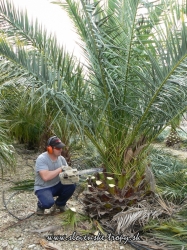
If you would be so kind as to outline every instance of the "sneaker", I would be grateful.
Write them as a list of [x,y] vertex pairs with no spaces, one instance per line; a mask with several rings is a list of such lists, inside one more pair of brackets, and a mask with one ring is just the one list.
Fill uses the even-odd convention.
[[37,209],[36,214],[40,216],[43,215],[44,215],[44,213],[45,209],[37,207]]
[[64,212],[68,210],[67,206],[55,206],[57,207],[55,208],[60,210],[60,212]]

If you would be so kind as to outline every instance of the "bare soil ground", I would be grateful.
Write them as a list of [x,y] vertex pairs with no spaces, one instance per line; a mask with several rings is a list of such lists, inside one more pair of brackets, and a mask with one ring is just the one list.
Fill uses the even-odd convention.
[[[77,241],[73,240],[65,241],[58,240],[48,241],[45,236],[52,235],[67,235],[67,237],[71,236],[74,230],[70,227],[62,226],[63,214],[50,215],[50,211],[46,211],[46,216],[39,216],[35,215],[37,199],[32,191],[19,192],[11,191],[9,189],[15,181],[20,181],[28,179],[34,179],[34,168],[35,160],[39,154],[27,151],[20,145],[16,148],[18,153],[16,171],[15,173],[8,171],[5,172],[2,180],[2,176],[0,176],[0,198],[2,202],[0,204],[0,250],[24,250],[28,249],[39,250],[45,249],[58,250],[62,249],[73,250],[85,249],[90,250],[112,249],[116,250],[119,249],[130,250],[134,249],[128,244],[121,244],[117,241],[111,241],[107,239],[103,240],[89,240]],[[68,202],[68,207],[76,207],[78,212],[83,212],[82,205],[74,195]],[[83,224],[84,228],[89,228],[89,221],[87,224]],[[26,219],[30,214],[31,216]],[[5,202],[6,206],[3,206]]]
[[187,149],[183,150],[179,150],[177,147],[177,146],[173,148],[172,147],[168,147],[166,148],[164,144],[160,144],[156,143],[153,145],[156,149],[157,148],[161,150],[164,150],[164,152],[171,154],[181,160],[186,160],[187,158]]

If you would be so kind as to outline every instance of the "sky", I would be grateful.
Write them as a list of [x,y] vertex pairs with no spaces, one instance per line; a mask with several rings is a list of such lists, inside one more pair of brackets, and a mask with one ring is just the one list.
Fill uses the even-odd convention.
[[64,45],[69,52],[73,52],[75,56],[81,59],[81,50],[77,43],[78,39],[79,40],[77,35],[73,30],[73,26],[67,14],[59,5],[53,4],[52,5],[52,0],[11,0],[13,3],[17,8],[26,9],[29,17],[34,19],[37,18],[39,22],[43,24],[49,32],[56,34],[56,36],[60,44]]

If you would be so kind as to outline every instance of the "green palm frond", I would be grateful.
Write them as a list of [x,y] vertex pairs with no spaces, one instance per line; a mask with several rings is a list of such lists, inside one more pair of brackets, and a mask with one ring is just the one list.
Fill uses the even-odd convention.
[[2,175],[7,169],[11,170],[15,170],[16,156],[16,154],[13,146],[12,146],[10,141],[7,127],[8,123],[6,120],[2,119],[0,119],[0,168]]
[[[21,84],[27,87],[32,87],[33,96],[37,91],[43,101],[44,109],[46,109],[46,104],[50,99],[55,103],[59,110],[71,119],[75,121],[75,126],[80,130],[80,125],[76,122],[77,118],[75,114],[80,113],[79,106],[80,108],[79,96],[85,93],[87,85],[83,83],[82,72],[82,68],[73,55],[69,55],[64,48],[58,45],[56,38],[49,34],[38,24],[37,19],[34,23],[28,19],[27,13],[18,10],[8,1],[2,1],[0,5],[1,14],[0,17],[0,23],[8,23],[2,30],[2,34],[0,42],[0,53],[4,59],[2,62],[2,75],[1,79],[2,84]],[[11,72],[9,70],[11,66]]]
[[149,158],[151,162],[151,165],[155,175],[160,175],[169,173],[174,172],[184,171],[187,167],[186,162],[178,159],[169,152],[163,152],[163,150],[161,149],[152,149],[151,154],[150,152]]
[[179,247],[186,247],[187,245],[187,239],[186,222],[184,218],[182,222],[174,219],[168,220],[160,220],[159,222],[155,220],[149,222],[144,228],[145,235],[147,235],[151,237],[154,235],[155,238],[159,241],[166,245],[169,249],[179,249]]
[[[9,22],[9,29],[3,29],[4,34],[1,38],[1,55],[5,54],[4,56],[15,64],[16,64],[34,77],[37,77],[35,81],[48,83],[48,87],[52,88],[53,86],[57,91],[62,91],[63,83],[64,85],[68,84],[68,80],[75,79],[76,77],[76,66],[78,71],[79,67],[75,62],[74,58],[67,53],[57,42],[56,38],[49,35],[47,33],[37,22],[37,19],[34,23],[29,20],[28,19],[27,13],[18,10],[9,2],[2,1],[0,6],[1,10],[1,20]],[[19,36],[21,40],[25,40],[26,44],[22,44],[16,43],[17,36]],[[14,44],[14,49],[12,47]]]
[[11,187],[10,190],[27,191],[25,190],[29,191],[33,191],[34,189],[34,179],[26,179],[28,180],[19,181],[14,183],[14,186]]
[[187,188],[186,184],[187,180],[187,175],[186,168],[187,170],[186,162],[177,159],[169,154],[164,153],[159,150],[154,150],[150,156],[151,166],[152,164],[152,169],[156,179],[156,183],[160,192],[161,192],[164,197],[178,204],[181,201],[186,197],[187,192]]

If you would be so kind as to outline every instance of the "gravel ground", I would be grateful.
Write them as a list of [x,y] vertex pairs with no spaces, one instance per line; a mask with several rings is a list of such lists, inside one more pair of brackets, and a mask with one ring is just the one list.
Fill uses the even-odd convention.
[[[116,250],[120,249],[129,250],[135,249],[128,244],[122,244],[120,245],[118,241],[111,241],[107,239],[103,240],[86,240],[82,241],[68,240],[70,241],[54,240],[50,241],[45,238],[50,235],[59,236],[65,235],[68,237],[73,236],[73,228],[62,226],[63,214],[50,215],[50,211],[46,211],[46,216],[38,216],[33,213],[35,213],[37,200],[33,192],[23,192],[15,193],[15,191],[9,191],[9,188],[13,185],[13,181],[20,181],[24,179],[33,179],[33,172],[34,162],[38,154],[28,152],[19,147],[18,152],[17,170],[16,173],[12,173],[8,172],[4,174],[4,181],[0,175],[1,180],[0,185],[1,192],[0,193],[0,198],[2,202],[0,204],[0,218],[1,222],[0,229],[0,250],[24,250],[29,249],[38,250],[45,249],[58,250],[62,249],[73,250],[77,250],[81,249],[90,250],[112,249]],[[78,200],[77,201],[74,196],[68,202],[68,207],[76,207],[77,211],[82,210],[82,206]],[[4,207],[3,198],[6,203],[7,208]],[[26,219],[24,218],[32,214],[32,216]]]

